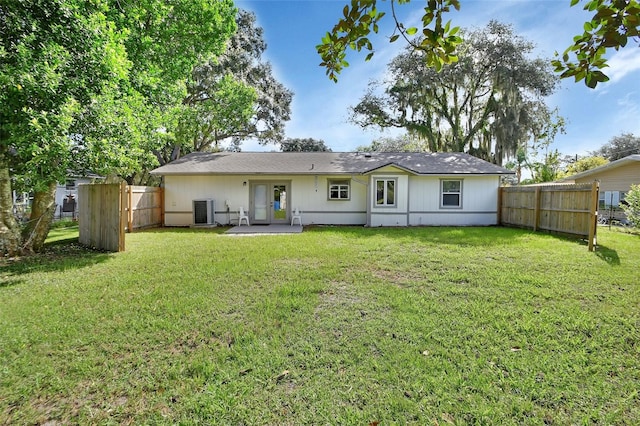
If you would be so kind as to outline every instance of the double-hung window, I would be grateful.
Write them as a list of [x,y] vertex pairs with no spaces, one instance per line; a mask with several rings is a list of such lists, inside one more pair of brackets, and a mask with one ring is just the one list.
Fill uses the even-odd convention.
[[329,180],[329,200],[350,200],[350,180]]
[[441,187],[440,208],[462,208],[462,180],[441,180]]
[[376,206],[384,207],[385,206],[395,206],[396,202],[395,197],[396,179],[385,178],[375,179],[376,197]]
[[599,208],[602,209],[617,208],[621,208],[621,204],[623,204],[626,196],[626,192],[622,191],[599,191]]

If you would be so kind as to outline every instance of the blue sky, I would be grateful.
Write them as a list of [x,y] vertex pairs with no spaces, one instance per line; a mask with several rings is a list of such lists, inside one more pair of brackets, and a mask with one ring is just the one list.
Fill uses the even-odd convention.
[[[320,59],[315,49],[321,38],[337,21],[347,0],[240,0],[235,2],[237,7],[254,12],[263,31],[268,48],[263,58],[272,64],[277,79],[294,92],[292,107],[292,118],[286,128],[287,137],[322,139],[334,151],[353,151],[358,145],[368,145],[375,139],[392,133],[363,129],[348,122],[349,106],[355,105],[363,95],[369,81],[382,77],[389,61],[399,53],[404,46],[401,42],[388,43],[388,38],[393,32],[391,15],[387,14],[377,37],[372,38],[376,52],[371,62],[364,62],[366,54],[350,53],[347,59],[351,65],[340,76],[337,84],[327,79],[324,69],[318,66]],[[625,48],[609,55],[610,67],[604,71],[612,79],[594,90],[572,80],[563,80],[561,88],[547,100],[550,107],[558,107],[560,113],[567,121],[566,134],[558,135],[552,147],[567,155],[587,155],[589,151],[597,149],[616,135],[627,132],[640,136],[640,49],[637,42],[632,42]],[[536,44],[536,56],[551,58],[555,51],[562,53],[570,43],[573,37],[581,32],[583,23],[591,16],[579,6],[571,8],[568,0],[461,0],[461,12],[454,11],[449,14],[453,24],[466,28],[482,28],[492,19],[513,25],[516,33]],[[418,24],[425,0],[413,0],[410,4],[400,6],[406,23]],[[262,147],[252,142],[245,142],[242,147],[243,151],[276,150],[275,146]],[[384,0],[379,8],[389,8],[389,2]]]

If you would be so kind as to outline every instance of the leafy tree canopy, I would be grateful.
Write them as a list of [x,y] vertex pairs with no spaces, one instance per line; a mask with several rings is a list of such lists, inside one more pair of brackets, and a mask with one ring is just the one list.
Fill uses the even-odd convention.
[[[576,81],[584,80],[588,87],[595,88],[597,84],[609,80],[601,70],[608,65],[604,54],[610,49],[617,50],[627,45],[629,39],[637,38],[640,34],[640,5],[637,0],[570,0],[570,7],[582,3],[585,10],[593,13],[591,20],[585,23],[582,34],[576,36],[569,47],[553,61],[555,69],[563,78],[574,77]],[[422,19],[422,28],[408,27],[398,20],[395,8],[399,5],[407,4],[411,0],[389,0],[391,14],[395,22],[395,31],[390,38],[390,43],[402,38],[413,48],[424,52],[424,59],[427,65],[437,70],[458,60],[457,49],[463,39],[459,35],[459,27],[452,26],[450,20],[445,21],[445,17],[452,9],[459,10],[461,6],[461,0],[423,0],[426,5]],[[326,68],[326,72],[330,79],[337,81],[337,76],[348,64],[345,59],[347,49],[368,51],[366,61],[374,55],[374,48],[369,38],[371,32],[378,33],[379,23],[386,13],[381,5],[385,1],[369,0],[351,0],[350,4],[344,6],[343,15],[330,31],[326,33],[317,49],[322,61],[320,65]],[[418,39],[412,38],[418,33],[422,37]]]
[[290,118],[290,109],[293,93],[275,78],[270,64],[261,59],[267,46],[263,38],[263,29],[256,24],[255,14],[240,9],[236,17],[237,29],[229,41],[223,55],[198,64],[194,69],[186,87],[188,92],[183,101],[181,110],[177,112],[177,124],[173,139],[167,139],[164,145],[157,146],[153,149],[161,165],[185,153],[196,151],[219,150],[222,143],[229,143],[232,150],[238,148],[245,139],[256,139],[262,144],[277,143],[284,138],[284,125]]
[[290,138],[285,140],[280,143],[282,153],[283,152],[331,152],[331,149],[327,146],[323,140],[318,140],[311,138]]
[[534,45],[513,33],[511,26],[492,21],[486,28],[466,33],[464,42],[457,47],[460,53],[457,62],[443,66],[440,73],[425,64],[423,52],[409,48],[392,60],[385,80],[372,82],[368,91],[352,110],[351,121],[363,127],[402,128],[426,143],[426,150],[434,152],[444,151],[465,152],[501,165],[504,158],[515,155],[519,147],[525,147],[530,142],[534,145],[548,144],[563,125],[562,119],[544,103],[544,98],[555,90],[557,81],[548,63],[541,59],[528,59]]
[[375,140],[369,145],[358,146],[355,151],[362,152],[428,152],[428,145],[422,140],[408,133],[406,133],[395,137],[383,137]]
[[599,167],[610,162],[606,158],[599,156],[590,156],[588,157],[581,158],[567,166],[564,172],[564,176],[569,176]]
[[622,133],[622,134],[614,137],[599,149],[593,152],[592,155],[604,157],[610,161],[614,161],[634,154],[640,154],[640,137],[636,137],[631,133]]
[[561,177],[562,170],[562,162],[560,154],[557,150],[553,150],[553,151],[545,153],[542,159],[530,161],[526,161],[526,167],[530,170],[532,178],[528,179],[522,180],[522,184],[542,183],[547,182],[552,182]]
[[[123,45],[123,34],[107,21],[103,13],[106,6],[103,2],[60,0],[51,0],[40,2],[6,2],[1,7],[0,20],[2,39],[0,50],[0,155],[10,155],[13,170],[35,190],[45,189],[50,181],[63,180],[70,161],[68,154],[72,145],[68,135],[77,114],[97,95],[113,89],[118,79],[126,77],[130,67]],[[83,14],[75,13],[78,8],[84,10]]]
[[[63,181],[68,168],[73,168],[76,153],[86,159],[88,164],[111,161],[125,168],[132,166],[128,159],[137,152],[134,145],[152,128],[157,131],[167,120],[173,108],[182,101],[186,93],[184,82],[195,64],[223,51],[224,42],[235,28],[235,9],[231,0],[145,0],[133,2],[102,0],[43,0],[39,1],[7,0],[0,5],[0,196],[0,253],[37,250],[42,246],[55,208],[54,197],[56,182]],[[27,225],[23,246],[11,208],[11,185],[19,179],[35,190],[31,218]]]

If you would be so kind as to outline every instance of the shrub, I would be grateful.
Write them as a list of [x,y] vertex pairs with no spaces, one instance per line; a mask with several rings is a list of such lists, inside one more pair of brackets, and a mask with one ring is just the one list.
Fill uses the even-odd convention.
[[635,228],[640,228],[640,184],[636,185],[631,185],[631,189],[626,193],[624,202],[622,205],[628,220]]

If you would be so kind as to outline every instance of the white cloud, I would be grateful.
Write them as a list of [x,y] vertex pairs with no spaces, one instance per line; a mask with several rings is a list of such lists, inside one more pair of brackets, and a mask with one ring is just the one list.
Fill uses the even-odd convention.
[[608,61],[609,68],[605,69],[604,71],[610,78],[609,84],[612,84],[621,80],[629,74],[640,70],[640,48],[634,48],[634,46],[630,46],[615,53]]
[[640,117],[640,97],[637,91],[627,93],[624,97],[619,98],[617,102],[618,107],[618,115],[616,118],[616,123],[622,131],[629,132],[636,134],[640,134],[640,120],[637,118]]

